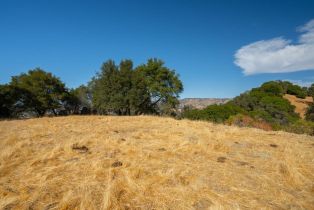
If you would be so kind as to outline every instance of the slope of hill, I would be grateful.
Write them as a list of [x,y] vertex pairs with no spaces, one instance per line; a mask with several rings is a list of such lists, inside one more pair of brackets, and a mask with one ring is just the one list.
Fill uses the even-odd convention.
[[179,121],[169,118],[143,116],[133,117],[77,116],[71,117],[46,118],[0,122],[0,209],[202,209],[314,209],[314,168],[313,159],[314,137],[278,132],[267,132],[256,129],[232,127],[204,122],[183,120]]
[[225,98],[184,98],[186,99],[181,99],[180,102],[179,108],[181,108],[181,109],[185,106],[190,106],[197,109],[202,109],[210,105],[217,104],[223,104],[229,101],[231,99]]
[[293,95],[285,94],[284,97],[285,98],[290,101],[290,103],[296,107],[295,110],[300,116],[300,117],[304,119],[305,118],[305,114],[310,103],[313,103],[313,98],[311,97],[306,97],[305,99],[297,98],[297,97]]

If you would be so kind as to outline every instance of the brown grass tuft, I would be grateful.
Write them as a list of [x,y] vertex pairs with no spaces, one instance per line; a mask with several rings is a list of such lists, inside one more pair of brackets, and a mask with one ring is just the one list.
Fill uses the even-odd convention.
[[0,121],[0,209],[200,209],[314,209],[314,166],[313,137],[282,132],[268,132],[257,129],[218,125],[209,123],[148,116],[128,117],[77,116],[71,117],[46,118],[14,121]]

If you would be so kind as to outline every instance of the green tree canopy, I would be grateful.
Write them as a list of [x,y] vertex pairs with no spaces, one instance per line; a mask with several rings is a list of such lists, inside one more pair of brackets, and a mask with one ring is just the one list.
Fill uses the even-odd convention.
[[183,86],[181,80],[180,82],[179,77],[175,72],[175,71],[168,68],[164,66],[164,61],[157,59],[149,59],[146,64],[141,65],[136,69],[143,77],[145,81],[150,97],[151,102],[150,106],[155,110],[162,112],[160,105],[164,105],[167,104],[169,109],[173,108],[179,103],[178,99],[179,95],[183,90]]
[[78,87],[73,89],[72,89],[65,94],[63,106],[70,114],[86,114],[91,113],[92,109],[92,98],[91,91],[89,86],[82,85]]
[[18,104],[16,101],[17,97],[16,93],[17,93],[10,85],[4,84],[6,85],[0,85],[0,117],[5,118],[13,117],[16,111],[17,106]]
[[20,108],[24,111],[35,111],[39,117],[40,116],[44,115],[46,111],[50,110],[54,112],[58,108],[62,105],[62,101],[66,93],[66,89],[64,83],[60,81],[60,79],[49,73],[37,67],[36,69],[28,71],[28,73],[23,73],[18,76],[14,76],[10,82],[10,86],[16,91],[17,99],[16,103],[20,104]]
[[266,82],[262,84],[262,85],[259,89],[259,90],[271,95],[280,96],[284,94],[284,89],[280,83],[276,81],[269,81],[271,82]]
[[107,113],[115,113],[119,115],[125,115],[147,113],[161,113],[165,112],[165,109],[173,109],[178,103],[178,95],[183,91],[183,86],[176,73],[165,66],[161,60],[155,59],[149,59],[147,63],[139,66],[133,70],[133,64],[131,60],[122,60],[119,66],[115,65],[114,61],[110,60],[106,62],[102,65],[101,70],[92,81],[93,103],[98,112],[102,114]]
[[97,110],[99,114],[104,114],[112,112],[116,113],[120,113],[120,108],[123,108],[122,101],[122,92],[120,83],[119,78],[119,67],[115,65],[114,60],[109,60],[102,65],[101,70],[92,81],[93,85],[92,84],[93,102],[94,106]]

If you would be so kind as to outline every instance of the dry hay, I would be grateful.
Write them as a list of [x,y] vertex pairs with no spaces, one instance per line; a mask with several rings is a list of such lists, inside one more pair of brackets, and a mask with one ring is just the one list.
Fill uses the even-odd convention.
[[268,132],[256,129],[242,128],[185,120],[179,121],[167,118],[143,116],[135,117],[78,116],[70,117],[47,118],[0,122],[0,209],[161,209],[314,209],[314,137],[280,132]]

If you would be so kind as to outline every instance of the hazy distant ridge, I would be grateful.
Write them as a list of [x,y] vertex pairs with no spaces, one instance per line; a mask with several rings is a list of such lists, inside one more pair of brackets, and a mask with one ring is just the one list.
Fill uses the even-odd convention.
[[185,99],[181,99],[180,102],[179,108],[183,108],[185,106],[191,106],[195,108],[200,109],[204,108],[210,105],[217,104],[223,104],[231,100],[230,98],[183,98]]

